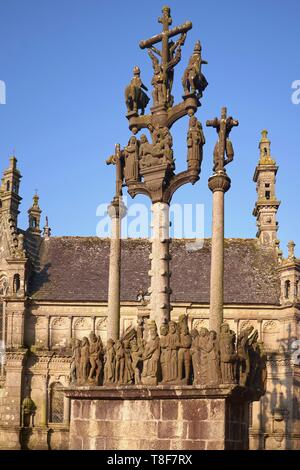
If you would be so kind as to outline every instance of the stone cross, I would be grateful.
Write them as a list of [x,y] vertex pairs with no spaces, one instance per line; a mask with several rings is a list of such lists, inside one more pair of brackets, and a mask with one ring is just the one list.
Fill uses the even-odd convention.
[[[214,127],[218,134],[218,140],[215,151],[217,149],[216,156],[215,166],[219,170],[224,170],[224,166],[228,164],[233,158],[233,151],[231,156],[228,151],[228,138],[232,128],[239,125],[239,122],[231,117],[227,117],[227,108],[223,107],[221,110],[221,115],[220,119],[216,118],[212,120],[208,120],[206,124],[209,127]],[[224,156],[227,155],[227,158]]]
[[149,48],[153,47],[156,43],[162,42],[162,48],[161,52],[156,49],[155,50],[161,57],[161,63],[164,73],[168,70],[169,60],[169,38],[173,37],[179,34],[184,34],[192,28],[192,22],[189,21],[183,24],[172,29],[169,29],[169,27],[172,23],[172,19],[170,15],[170,8],[166,5],[162,10],[162,17],[158,19],[158,22],[162,24],[163,28],[162,33],[156,35],[146,40],[140,41],[140,48],[142,49]]

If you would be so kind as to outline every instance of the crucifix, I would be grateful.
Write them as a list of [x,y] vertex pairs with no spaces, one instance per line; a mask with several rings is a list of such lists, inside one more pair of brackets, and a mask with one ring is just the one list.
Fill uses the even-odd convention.
[[[160,66],[167,91],[167,95],[170,96],[173,80],[173,70],[174,68],[180,60],[181,56],[181,47],[184,44],[187,32],[192,28],[192,24],[190,21],[183,24],[172,29],[168,29],[172,23],[172,19],[170,15],[170,8],[166,5],[162,10],[162,16],[157,21],[162,24],[163,28],[162,32],[146,40],[140,41],[140,48],[143,49],[147,48],[149,50],[149,54],[152,60],[154,68],[159,65],[158,59],[154,56],[153,52],[161,58],[161,62]],[[180,38],[175,43],[168,40],[176,35],[181,34]],[[154,46],[154,45],[160,42],[162,43],[161,51]],[[176,48],[177,52],[175,54]]]
[[115,144],[115,153],[109,157],[106,161],[107,166],[108,165],[112,164],[116,166],[116,179],[115,183],[116,187],[115,197],[119,198],[120,197],[122,196],[122,189],[124,176],[123,175],[123,153],[121,149],[120,144]]
[[206,124],[209,127],[213,127],[216,129],[218,136],[218,140],[215,147],[214,152],[214,172],[220,171],[220,170],[224,171],[224,167],[233,160],[234,153],[231,141],[229,139],[229,135],[233,127],[238,126],[239,122],[231,117],[227,117],[227,108],[223,107],[221,110],[221,119],[216,118],[207,121]]

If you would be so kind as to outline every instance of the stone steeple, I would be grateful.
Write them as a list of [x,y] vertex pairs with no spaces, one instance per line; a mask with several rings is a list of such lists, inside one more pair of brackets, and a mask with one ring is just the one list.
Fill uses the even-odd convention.
[[34,234],[39,235],[41,234],[40,224],[41,212],[42,212],[39,206],[39,197],[36,193],[33,197],[33,204],[28,211],[29,219],[29,226],[28,231],[29,231]]
[[21,174],[17,168],[17,160],[15,156],[11,156],[9,162],[10,160],[9,168],[4,171],[0,191],[0,213],[7,215],[8,219],[13,219],[16,226],[17,224],[17,219],[19,212],[19,206],[22,199],[19,195],[19,189]]
[[276,185],[276,176],[278,169],[276,162],[271,156],[270,147],[271,142],[268,138],[268,131],[264,129],[261,133],[262,135],[259,145],[260,153],[260,159],[255,171],[253,180],[257,185],[257,194],[258,196],[253,213],[257,220],[257,225],[258,229],[257,233],[257,237],[262,245],[269,246],[273,246],[277,238],[278,223],[276,219],[278,209],[280,205],[280,201],[277,200],[275,191]]

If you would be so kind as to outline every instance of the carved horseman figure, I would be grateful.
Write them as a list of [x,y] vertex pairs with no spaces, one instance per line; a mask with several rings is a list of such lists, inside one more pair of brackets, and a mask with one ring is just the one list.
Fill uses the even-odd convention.
[[143,83],[140,77],[140,70],[138,66],[135,66],[133,70],[134,75],[130,83],[125,90],[125,95],[127,110],[129,114],[131,112],[138,113],[139,108],[141,111],[141,115],[144,115],[145,108],[146,108],[150,100],[146,93],[144,91],[148,91],[148,89]]
[[202,48],[199,40],[195,45],[193,54],[190,59],[187,67],[182,78],[182,83],[184,90],[185,95],[197,93],[197,97],[201,98],[206,87],[207,87],[208,83],[206,79],[201,70],[202,64],[207,64],[207,61],[203,60],[201,54]]

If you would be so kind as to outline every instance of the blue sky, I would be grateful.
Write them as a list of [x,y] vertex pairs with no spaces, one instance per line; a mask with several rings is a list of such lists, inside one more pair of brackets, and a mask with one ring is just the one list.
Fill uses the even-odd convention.
[[[114,171],[103,162],[113,152],[115,141],[125,145],[130,136],[125,115],[124,88],[130,82],[133,65],[140,65],[144,84],[150,85],[152,70],[148,55],[138,47],[138,41],[161,31],[157,19],[161,12],[163,1],[42,0],[0,0],[0,79],[5,81],[7,89],[7,105],[0,105],[0,141],[1,171],[7,167],[8,157],[14,148],[23,176],[21,190],[22,198],[20,226],[27,227],[27,212],[34,190],[38,189],[43,216],[48,215],[54,235],[95,235],[97,222],[96,209],[99,204],[111,200],[114,188]],[[291,104],[292,82],[300,78],[299,29],[300,2],[296,0],[255,0],[247,1],[234,0],[208,2],[192,1],[170,1],[174,26],[191,19],[194,24],[183,49],[182,60],[175,71],[174,99],[179,102],[182,92],[180,80],[196,40],[201,39],[204,59],[209,62],[204,71],[209,83],[197,115],[202,122],[219,114],[221,106],[226,105],[230,114],[240,120],[240,126],[231,132],[235,150],[235,160],[228,169],[233,187],[226,196],[226,237],[254,237],[257,230],[252,212],[257,193],[252,178],[258,158],[258,144],[261,129],[267,128],[272,142],[272,153],[280,166],[277,183],[277,196],[282,202],[278,216],[280,226],[279,237],[284,248],[290,239],[295,239],[300,254],[300,226],[298,189],[300,169],[299,141],[300,105]],[[215,131],[205,127],[206,143],[201,179],[195,186],[187,185],[176,193],[173,202],[202,203],[205,208],[205,236],[211,236],[211,194],[206,184],[211,172]],[[183,169],[186,161],[186,138],[187,122],[187,117],[172,128],[177,169]],[[144,202],[143,196],[133,202]]]

